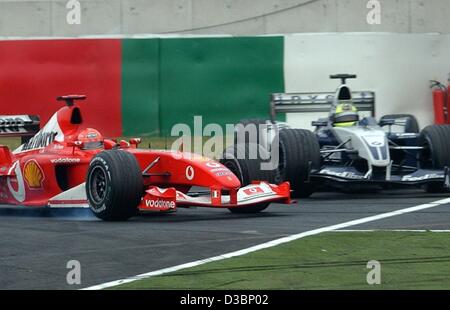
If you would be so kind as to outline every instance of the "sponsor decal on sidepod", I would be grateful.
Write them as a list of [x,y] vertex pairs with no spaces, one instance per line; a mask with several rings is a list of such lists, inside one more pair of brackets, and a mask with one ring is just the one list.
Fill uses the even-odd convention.
[[78,163],[82,160],[78,158],[57,158],[59,159],[54,159],[50,160],[52,164],[67,163]]
[[34,160],[30,160],[25,163],[23,170],[24,179],[30,189],[34,190],[38,189],[42,189],[43,185],[44,177],[45,179],[42,169],[38,163]]

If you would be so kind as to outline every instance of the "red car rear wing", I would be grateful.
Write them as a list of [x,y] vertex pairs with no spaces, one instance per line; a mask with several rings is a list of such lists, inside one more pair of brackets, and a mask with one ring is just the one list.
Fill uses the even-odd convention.
[[30,137],[35,135],[40,129],[40,120],[39,116],[31,115],[10,115],[6,116],[4,115],[0,115],[0,137]]

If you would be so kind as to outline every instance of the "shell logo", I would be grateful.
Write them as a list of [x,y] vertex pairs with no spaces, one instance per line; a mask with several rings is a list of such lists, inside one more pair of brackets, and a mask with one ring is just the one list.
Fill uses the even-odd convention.
[[23,175],[25,180],[27,184],[30,189],[42,189],[43,186],[44,176],[42,169],[39,165],[35,160],[29,160],[25,165],[23,169]]

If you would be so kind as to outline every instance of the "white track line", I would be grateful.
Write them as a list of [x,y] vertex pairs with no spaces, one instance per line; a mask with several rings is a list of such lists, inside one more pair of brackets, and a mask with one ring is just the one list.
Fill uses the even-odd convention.
[[435,233],[450,233],[450,230],[426,230],[408,229],[374,229],[370,230],[341,230],[333,231],[337,233],[341,232],[344,233],[348,232],[352,233],[353,232],[399,232],[405,232],[424,233],[428,232]]
[[445,199],[395,211],[368,217],[347,222],[330,226],[308,231],[274,240],[261,244],[244,249],[229,253],[209,258],[183,264],[150,272],[123,279],[109,282],[85,288],[82,290],[95,290],[104,289],[152,277],[174,272],[188,268],[194,267],[212,262],[240,256],[257,251],[273,247],[306,237],[320,234],[326,232],[334,231],[366,223],[401,215],[431,208],[450,203],[450,198]]

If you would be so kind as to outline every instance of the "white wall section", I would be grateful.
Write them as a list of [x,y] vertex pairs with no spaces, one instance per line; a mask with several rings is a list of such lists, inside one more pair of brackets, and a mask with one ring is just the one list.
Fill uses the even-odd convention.
[[66,23],[67,5],[68,0],[0,0],[0,36],[70,36],[116,34],[164,34],[171,33],[194,34],[217,34],[252,35],[309,32],[381,32],[424,33],[431,32],[450,33],[450,6],[448,0],[379,0],[381,4],[381,25],[368,25],[366,18],[369,11],[367,7],[368,0],[155,0],[78,0],[81,5],[81,25],[70,25]]
[[[306,34],[286,35],[285,40],[285,82],[286,92],[308,92],[335,91],[340,81],[328,79],[330,74],[341,73],[353,73],[358,75],[358,79],[349,81],[350,87],[354,90],[370,90],[376,92],[376,111],[377,117],[387,114],[396,113],[405,113],[417,115],[421,128],[433,122],[433,107],[429,80],[435,79],[445,82],[450,71],[450,35],[423,34],[351,33],[349,34]],[[308,118],[290,115],[288,121],[299,123],[300,127],[309,126],[310,122]]]

